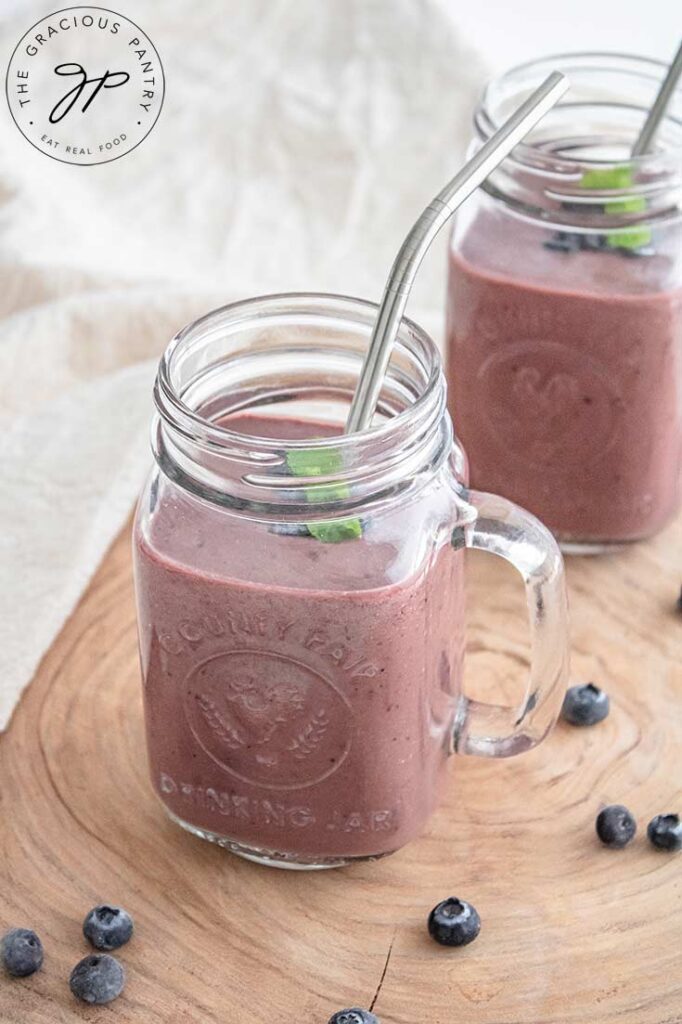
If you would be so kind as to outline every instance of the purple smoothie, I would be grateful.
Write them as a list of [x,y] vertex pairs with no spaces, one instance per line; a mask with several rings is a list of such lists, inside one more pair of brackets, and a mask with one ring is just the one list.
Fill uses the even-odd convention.
[[448,317],[448,367],[450,408],[457,432],[469,456],[473,486],[504,495],[529,509],[566,541],[624,542],[647,536],[664,526],[679,506],[682,456],[682,297],[678,271],[680,230],[654,237],[653,254],[644,256],[614,251],[554,251],[543,244],[552,233],[484,206],[451,251]]
[[[386,855],[418,835],[438,802],[444,779],[463,651],[463,556],[447,543],[452,509],[441,489],[425,487],[414,500],[364,521],[362,538],[337,544],[272,531],[272,525],[202,502],[172,486],[161,475],[140,500],[154,504],[150,515],[139,516],[135,539],[135,562],[148,749],[153,786],[169,812],[187,826],[242,847],[313,860]],[[334,433],[317,424],[243,416],[228,423],[233,429],[269,437],[297,438]]]

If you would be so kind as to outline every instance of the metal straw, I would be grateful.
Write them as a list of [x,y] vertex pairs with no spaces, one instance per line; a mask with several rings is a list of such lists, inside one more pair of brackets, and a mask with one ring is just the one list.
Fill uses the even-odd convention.
[[633,157],[644,155],[650,152],[653,141],[663,119],[682,71],[682,41],[675,56],[662,82],[658,93],[645,120],[639,135],[631,151]]
[[543,83],[478,151],[432,201],[416,222],[403,243],[393,264],[384,292],[346,424],[346,433],[352,433],[368,426],[373,417],[394,342],[415,276],[425,254],[435,237],[454,212],[556,103],[568,88],[569,82],[561,73],[553,72]]

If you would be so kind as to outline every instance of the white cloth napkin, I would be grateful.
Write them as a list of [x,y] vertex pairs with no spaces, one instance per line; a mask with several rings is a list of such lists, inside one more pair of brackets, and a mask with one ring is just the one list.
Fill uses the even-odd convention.
[[[166,74],[166,103],[156,128],[137,150],[112,163],[88,168],[61,164],[34,150],[20,135],[6,109],[0,119],[0,727],[4,728],[21,693],[129,513],[149,462],[148,434],[154,366],[168,338],[189,319],[227,301],[277,290],[328,290],[378,299],[395,250],[418,213],[458,166],[469,136],[471,113],[485,76],[480,60],[460,37],[452,16],[435,0],[208,0],[126,0],[119,9],[143,27],[160,51]],[[436,333],[441,322],[445,275],[442,248],[426,260],[409,313]],[[29,2],[19,16],[0,22],[0,52],[9,54],[25,29],[57,5]]]

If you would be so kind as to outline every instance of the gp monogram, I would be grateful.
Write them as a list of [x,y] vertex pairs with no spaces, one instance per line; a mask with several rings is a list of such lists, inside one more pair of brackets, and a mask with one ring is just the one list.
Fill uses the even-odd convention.
[[55,12],[34,25],[22,38],[12,54],[6,74],[6,94],[13,119],[24,136],[36,149],[62,162],[89,165],[107,162],[129,153],[149,134],[160,114],[164,93],[164,73],[158,53],[151,41],[140,28],[127,18],[107,9],[87,6],[70,8]]

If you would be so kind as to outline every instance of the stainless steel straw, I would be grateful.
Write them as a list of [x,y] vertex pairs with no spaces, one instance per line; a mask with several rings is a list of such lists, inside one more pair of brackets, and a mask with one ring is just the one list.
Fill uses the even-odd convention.
[[662,82],[658,93],[645,120],[639,135],[631,151],[633,157],[641,156],[650,152],[653,141],[662,121],[682,71],[682,41],[675,56]]
[[568,78],[554,71],[491,137],[432,201],[417,220],[403,243],[393,264],[384,292],[368,349],[363,364],[346,425],[346,433],[353,433],[368,426],[373,417],[396,334],[400,324],[415,276],[425,254],[435,237],[454,212],[556,103],[569,87]]

